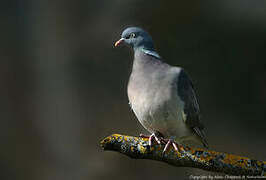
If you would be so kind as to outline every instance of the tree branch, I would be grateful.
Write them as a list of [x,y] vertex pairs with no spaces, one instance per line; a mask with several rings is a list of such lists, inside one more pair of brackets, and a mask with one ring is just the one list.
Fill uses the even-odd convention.
[[122,135],[118,134],[114,134],[105,138],[101,141],[101,145],[104,150],[108,150],[117,151],[128,156],[132,158],[139,159],[150,159],[155,160],[162,161],[175,166],[181,167],[191,167],[198,168],[209,171],[220,172],[227,174],[234,175],[249,175],[266,176],[266,161],[253,160],[249,158],[236,155],[208,150],[200,148],[195,148],[185,147],[179,144],[179,151],[175,152],[173,148],[170,149],[164,153],[163,152],[164,145],[154,144],[151,148],[148,144],[148,138],[144,138]]

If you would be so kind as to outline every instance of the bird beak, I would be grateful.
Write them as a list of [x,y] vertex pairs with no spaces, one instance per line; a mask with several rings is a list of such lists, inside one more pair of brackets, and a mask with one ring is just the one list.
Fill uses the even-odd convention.
[[119,45],[123,42],[124,42],[124,40],[126,39],[123,38],[119,39],[117,42],[116,40],[115,47],[117,47]]

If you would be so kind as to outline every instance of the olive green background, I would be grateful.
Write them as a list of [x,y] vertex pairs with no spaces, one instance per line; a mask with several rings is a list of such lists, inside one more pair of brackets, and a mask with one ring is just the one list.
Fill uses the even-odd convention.
[[130,180],[141,179],[188,179],[190,175],[210,174],[209,172],[187,168],[177,168],[160,162],[145,160],[135,160],[114,152],[103,152],[99,144],[101,139],[113,133],[136,135],[147,132],[143,129],[128,106],[126,88],[132,62],[132,52],[125,45],[114,49],[114,42],[119,38],[123,29],[129,26],[141,26],[152,35],[159,53],[169,64],[184,67],[193,79],[198,97],[207,135],[211,149],[233,153],[257,159],[266,160],[265,132],[266,128],[266,34],[266,2],[245,0],[237,1],[194,1],[92,0],[65,1],[61,0],[46,1],[42,0],[9,1],[1,1],[0,8],[0,136],[0,179],[17,180],[81,180],[126,179]]

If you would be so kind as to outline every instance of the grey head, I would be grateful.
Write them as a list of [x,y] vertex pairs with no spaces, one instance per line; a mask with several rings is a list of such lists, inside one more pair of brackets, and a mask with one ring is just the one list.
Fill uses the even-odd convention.
[[115,44],[116,47],[122,43],[124,43],[128,45],[133,48],[134,51],[136,51],[140,50],[146,53],[147,54],[160,58],[160,57],[156,52],[154,46],[153,41],[150,35],[144,30],[138,27],[131,27],[127,28],[122,32],[121,39],[118,40]]

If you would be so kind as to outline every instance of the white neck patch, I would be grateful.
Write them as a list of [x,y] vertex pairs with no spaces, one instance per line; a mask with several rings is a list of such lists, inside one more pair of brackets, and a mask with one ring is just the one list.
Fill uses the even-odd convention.
[[144,49],[141,49],[144,53],[155,57],[159,59],[161,58],[157,52],[155,51],[148,50]]

